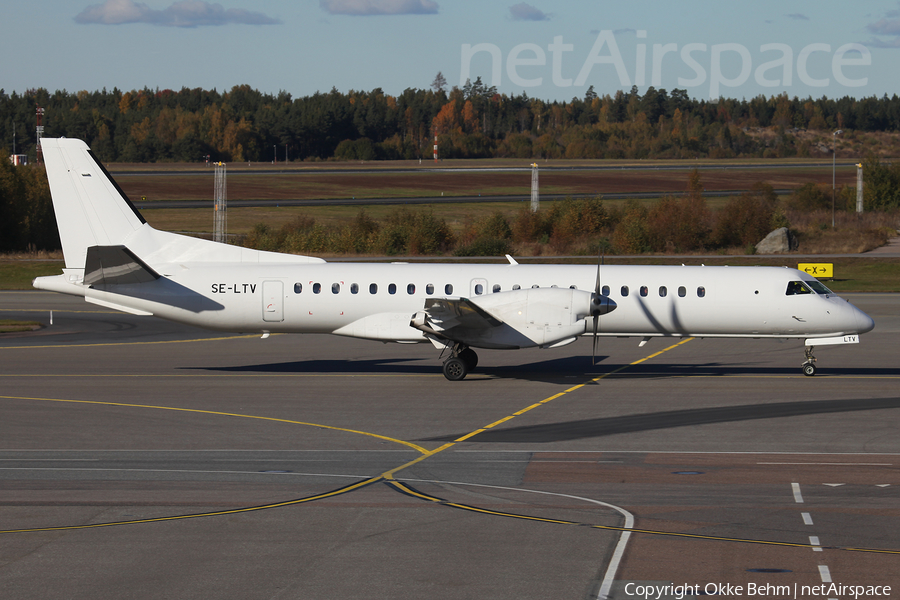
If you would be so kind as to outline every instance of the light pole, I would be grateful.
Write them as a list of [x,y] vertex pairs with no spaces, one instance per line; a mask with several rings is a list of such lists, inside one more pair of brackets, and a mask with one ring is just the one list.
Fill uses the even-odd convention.
[[838,130],[833,133],[833,171],[832,194],[832,229],[835,229],[835,168],[836,146],[836,135],[842,134],[842,130]]

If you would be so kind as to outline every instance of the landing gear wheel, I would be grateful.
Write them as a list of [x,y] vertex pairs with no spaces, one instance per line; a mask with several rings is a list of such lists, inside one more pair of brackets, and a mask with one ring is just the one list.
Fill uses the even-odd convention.
[[443,362],[443,373],[446,379],[453,381],[458,381],[464,379],[469,370],[465,361],[457,357],[452,357]]
[[477,366],[478,362],[478,358],[477,353],[470,348],[466,348],[458,353],[458,358],[465,362],[469,371],[474,370]]
[[806,361],[802,365],[802,370],[805,376],[815,376],[817,369],[815,365],[816,359],[813,355],[814,346],[805,346],[805,353]]

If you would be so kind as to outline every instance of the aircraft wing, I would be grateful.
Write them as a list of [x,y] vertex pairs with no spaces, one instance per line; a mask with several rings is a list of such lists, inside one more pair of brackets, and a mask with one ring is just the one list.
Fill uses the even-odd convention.
[[[480,348],[509,349],[538,346],[553,347],[573,341],[588,330],[586,318],[591,317],[594,309],[591,292],[568,288],[529,288],[495,293],[469,298],[430,298],[425,301],[424,308],[413,315],[409,325],[429,335],[432,340],[449,341]],[[604,307],[602,315],[611,310],[608,302]]]
[[450,299],[434,298],[426,300],[423,312],[433,327],[438,332],[448,332],[458,328],[470,330],[486,330],[500,326],[504,323],[466,298]]

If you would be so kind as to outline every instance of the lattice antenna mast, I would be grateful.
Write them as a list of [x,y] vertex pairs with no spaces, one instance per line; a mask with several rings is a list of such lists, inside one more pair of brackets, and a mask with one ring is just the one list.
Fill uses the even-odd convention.
[[533,162],[532,166],[531,202],[531,211],[536,213],[539,209],[539,191],[538,168],[538,164]]
[[36,159],[38,163],[43,163],[41,140],[44,134],[44,127],[42,123],[42,120],[45,109],[39,106],[36,109],[36,136],[37,140],[36,147]]
[[215,164],[215,189],[214,212],[214,241],[218,242],[225,243],[226,239],[227,221],[227,216],[226,169],[225,163],[219,162]]

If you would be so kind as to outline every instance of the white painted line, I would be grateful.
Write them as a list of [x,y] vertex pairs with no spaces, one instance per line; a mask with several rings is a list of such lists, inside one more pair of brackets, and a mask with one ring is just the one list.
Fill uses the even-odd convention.
[[807,525],[813,525],[813,521],[809,512],[802,512],[801,515],[803,519],[804,524]]
[[832,581],[831,575],[829,569],[826,565],[819,565],[818,568],[820,575],[822,583],[831,583]]
[[758,465],[813,465],[836,466],[893,466],[893,463],[840,463],[818,462],[757,462]]
[[38,459],[16,458],[0,459],[0,462],[99,462],[100,459]]
[[818,536],[809,536],[810,545],[814,546],[812,551],[822,552],[823,550],[821,547],[820,542]]
[[804,503],[804,501],[800,491],[799,483],[791,483],[794,499],[796,503]]
[[630,529],[634,529],[634,516],[624,508],[602,501],[568,494],[520,488],[461,482],[455,482],[436,480],[429,480],[402,478],[397,479],[401,481],[437,483],[514,491],[561,497],[584,501],[610,508],[620,513],[624,518],[624,527],[627,531],[622,531],[603,578],[597,598],[603,600],[609,598],[610,591],[631,534]]
[[[575,463],[587,463],[591,464],[608,463],[619,464],[624,461],[618,460],[566,460],[558,459],[556,460],[532,460],[531,463],[558,463],[562,464]],[[521,462],[519,461],[479,461],[482,462]]]
[[831,487],[839,487],[845,485],[845,483],[823,483],[823,485]]

